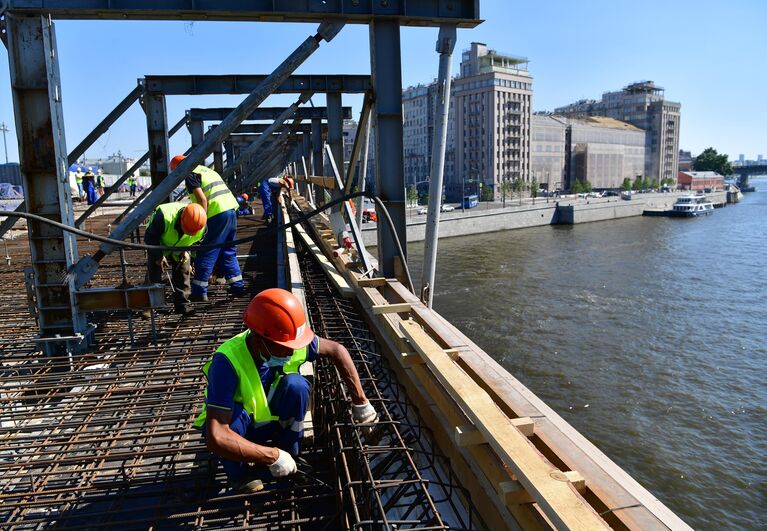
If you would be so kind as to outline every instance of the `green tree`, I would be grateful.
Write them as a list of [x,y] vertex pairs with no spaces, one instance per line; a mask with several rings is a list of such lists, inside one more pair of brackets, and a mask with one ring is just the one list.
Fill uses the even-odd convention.
[[536,178],[534,176],[530,184],[530,195],[534,200],[537,196],[539,185]]
[[693,171],[713,171],[723,176],[728,176],[734,173],[728,159],[728,154],[719,154],[712,146],[703,151],[700,155],[693,160]]
[[418,200],[418,193],[416,187],[412,184],[408,187],[407,192],[407,200],[409,205],[416,205]]
[[520,205],[521,203],[521,192],[523,188],[523,183],[521,179],[519,178],[514,178],[512,181],[511,185],[512,189],[512,199],[513,197],[513,193],[519,193],[520,199]]
[[502,196],[503,207],[505,206],[506,196],[510,194],[512,189],[512,185],[507,178],[503,178],[500,184],[500,189]]
[[633,184],[633,190],[638,191],[642,190],[644,187],[644,181],[641,175],[637,175],[635,180]]
[[633,188],[632,187],[631,179],[627,177],[623,180],[621,187],[620,187],[622,191],[629,191]]
[[588,193],[592,191],[592,187],[591,183],[587,180],[582,180],[576,179],[572,187],[572,193],[578,194],[583,193]]
[[491,187],[487,185],[483,185],[481,189],[481,195],[480,200],[483,201],[493,201],[493,191]]
[[652,189],[658,189],[659,187],[659,183],[658,179],[653,179],[648,182],[647,180],[645,183],[646,186]]

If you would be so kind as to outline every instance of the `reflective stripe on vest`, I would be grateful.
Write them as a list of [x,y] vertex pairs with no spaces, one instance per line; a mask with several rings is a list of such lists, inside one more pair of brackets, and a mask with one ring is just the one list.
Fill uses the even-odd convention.
[[[216,352],[226,356],[234,370],[238,381],[233,398],[235,403],[240,403],[250,416],[254,424],[260,424],[278,420],[278,417],[272,415],[259,373],[254,360],[245,342],[250,331],[246,330],[223,343]],[[272,396],[284,374],[294,374],[298,373],[300,366],[306,361],[307,347],[294,351],[288,362],[282,367],[282,371],[277,373],[269,390],[269,399]],[[203,404],[202,411],[193,424],[195,428],[200,428],[205,424],[207,408],[205,400]],[[208,372],[213,358],[204,364],[202,369],[207,380]],[[207,401],[207,387],[204,395]]]
[[[185,247],[190,246],[202,239],[205,231],[205,227],[197,233],[193,235],[187,235],[182,232],[177,231],[176,228],[181,212],[186,205],[176,202],[159,205],[150,219],[150,224],[158,211],[162,213],[165,225],[160,240],[160,245],[171,247]],[[181,253],[173,253],[170,251],[162,251],[165,256],[172,256],[176,259],[180,259]]]
[[[200,186],[208,201],[207,212],[208,219],[222,212],[229,210],[236,210],[238,205],[236,200],[217,172],[205,166],[199,165],[192,171],[200,176]],[[193,193],[189,193],[189,197],[192,202],[198,202],[196,197]]]

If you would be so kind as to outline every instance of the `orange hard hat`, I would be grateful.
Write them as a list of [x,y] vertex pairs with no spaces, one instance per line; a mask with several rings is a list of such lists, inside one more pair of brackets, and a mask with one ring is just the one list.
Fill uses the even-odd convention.
[[248,194],[244,193],[240,195],[242,196],[241,197],[246,201],[250,200],[249,199],[249,198]]
[[250,330],[256,334],[279,345],[294,349],[299,349],[309,344],[314,339],[314,333],[307,324],[305,314],[302,306],[298,299],[290,292],[279,288],[271,288],[261,292],[254,297],[244,313],[243,320]]
[[196,203],[191,203],[184,208],[181,217],[181,227],[184,233],[188,235],[192,235],[196,234],[205,227],[207,220],[207,216],[204,208],[200,205]]
[[171,159],[170,164],[170,171],[174,171],[181,161],[185,159],[187,157],[184,155],[176,155]]

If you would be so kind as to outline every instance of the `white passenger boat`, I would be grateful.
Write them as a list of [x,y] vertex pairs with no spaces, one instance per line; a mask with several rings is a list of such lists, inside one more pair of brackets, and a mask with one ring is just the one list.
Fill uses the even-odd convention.
[[706,200],[706,197],[701,195],[688,195],[679,197],[672,207],[671,215],[687,217],[711,214],[714,210],[714,206],[712,202]]

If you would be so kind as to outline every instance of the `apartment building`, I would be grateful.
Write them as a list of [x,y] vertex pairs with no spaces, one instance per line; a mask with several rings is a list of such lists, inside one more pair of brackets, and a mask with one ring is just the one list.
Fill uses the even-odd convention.
[[666,100],[664,89],[655,85],[654,81],[643,81],[631,84],[618,91],[604,93],[601,100],[582,100],[566,106],[555,109],[555,113],[571,117],[604,116],[627,122],[646,132],[644,177],[652,179],[676,179],[679,160],[679,130],[682,104]]
[[[460,201],[463,195],[489,190],[496,199],[500,198],[500,183],[504,180],[520,179],[530,183],[530,124],[532,112],[532,78],[527,69],[528,59],[497,52],[480,43],[472,43],[470,49],[463,51],[459,74],[453,81],[449,112],[444,179],[444,191],[448,201]],[[406,88],[403,92],[404,144],[406,181],[409,185],[427,180],[430,172],[436,86],[432,84]]]

